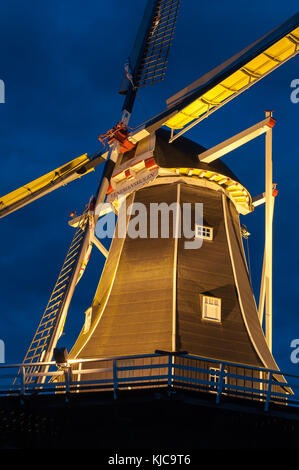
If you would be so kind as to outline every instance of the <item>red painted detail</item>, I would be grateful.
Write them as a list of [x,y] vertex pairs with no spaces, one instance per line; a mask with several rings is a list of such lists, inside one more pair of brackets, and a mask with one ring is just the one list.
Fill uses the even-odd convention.
[[[126,139],[121,143],[120,144],[120,151],[122,154],[128,151],[133,149],[135,146],[136,145],[132,143],[127,139]],[[116,140],[118,140],[117,138]]]
[[271,117],[267,125],[268,127],[273,128],[276,122],[276,120],[272,117]]
[[125,170],[125,178],[128,179],[133,179],[134,177],[131,172],[130,169],[126,169],[128,170]]
[[155,168],[159,166],[155,163],[154,157],[150,157],[152,158],[149,158],[144,161],[146,169],[147,168]]
[[127,126],[126,126],[121,122],[118,123],[118,124],[104,134],[99,136],[98,138],[105,146],[107,141],[109,145],[110,144],[115,141],[118,141],[120,145],[120,153],[124,153],[134,148],[136,144],[134,144],[128,140],[128,136],[129,132]]
[[276,197],[278,193],[278,190],[276,189],[277,187],[277,183],[273,183],[272,186],[272,193],[273,197]]
[[109,194],[113,192],[113,188],[111,184],[109,182],[108,191],[107,189],[107,194]]

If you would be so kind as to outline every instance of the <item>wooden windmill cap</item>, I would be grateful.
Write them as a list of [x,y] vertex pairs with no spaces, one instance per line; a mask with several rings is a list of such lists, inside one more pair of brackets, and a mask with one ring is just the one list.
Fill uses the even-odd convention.
[[246,214],[253,211],[252,200],[251,196],[247,189],[243,186],[236,175],[219,159],[209,163],[204,163],[198,159],[198,155],[207,150],[202,146],[182,136],[169,145],[170,132],[161,128],[156,133],[156,143],[154,151],[154,157],[157,164],[160,168],[165,168],[183,176],[192,176],[206,180],[212,181],[222,187],[234,202],[239,213]]
[[170,132],[164,129],[159,129],[156,133],[157,140],[154,152],[156,163],[160,166],[166,168],[188,168],[201,169],[207,171],[213,171],[230,178],[236,182],[240,183],[240,182],[236,175],[219,159],[216,160],[208,164],[200,161],[197,156],[207,150],[206,148],[197,143],[187,138],[182,136],[170,144],[168,143],[170,136]]
[[[134,148],[124,154],[120,165],[115,170],[112,176],[110,186],[108,190],[109,202],[113,202],[121,194],[126,195],[142,187],[141,180],[146,184],[158,184],[162,182],[164,176],[185,177],[191,178],[189,184],[210,184],[214,189],[223,190],[233,202],[238,212],[245,215],[253,211],[252,199],[249,193],[232,171],[219,159],[209,163],[204,163],[198,159],[198,155],[206,151],[204,147],[184,137],[182,137],[169,144],[170,132],[164,129],[160,129],[140,140]],[[153,174],[147,174],[147,170]]]

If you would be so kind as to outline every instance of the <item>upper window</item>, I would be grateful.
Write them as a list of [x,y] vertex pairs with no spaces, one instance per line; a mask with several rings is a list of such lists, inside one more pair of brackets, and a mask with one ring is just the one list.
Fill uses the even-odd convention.
[[197,238],[201,238],[209,240],[213,240],[213,228],[211,227],[195,224],[195,237]]
[[208,296],[203,295],[202,298],[202,318],[208,320],[219,322],[221,322],[221,299],[219,298]]

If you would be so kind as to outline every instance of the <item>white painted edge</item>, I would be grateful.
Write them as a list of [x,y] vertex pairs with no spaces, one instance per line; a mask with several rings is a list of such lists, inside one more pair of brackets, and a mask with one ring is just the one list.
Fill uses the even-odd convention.
[[180,220],[180,205],[179,207],[180,199],[180,182],[177,185],[177,204],[176,221],[174,243],[173,269],[173,281],[172,304],[172,351],[174,352],[176,349],[176,313],[177,281],[177,261],[178,255],[177,257],[178,251],[178,235]]
[[269,368],[268,367],[264,360],[259,351],[252,335],[249,328],[247,320],[245,314],[240,293],[240,290],[237,277],[236,272],[232,251],[231,241],[228,228],[227,214],[226,212],[227,206],[226,201],[226,197],[223,193],[222,198],[222,202],[224,217],[226,236],[229,249],[231,263],[235,282],[235,285],[237,289],[238,295],[238,299],[243,319],[247,332],[257,354],[263,364],[264,364],[265,368]]
[[198,160],[206,163],[210,163],[219,158],[229,153],[252,140],[256,138],[264,133],[269,131],[272,129],[269,125],[270,121],[274,119],[270,116],[247,129],[218,144],[215,146],[198,155]]

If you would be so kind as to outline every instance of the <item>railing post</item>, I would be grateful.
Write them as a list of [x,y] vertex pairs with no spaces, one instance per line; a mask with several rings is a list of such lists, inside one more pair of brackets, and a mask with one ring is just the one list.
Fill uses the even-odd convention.
[[72,373],[71,366],[67,365],[64,369],[65,384],[66,392],[66,400],[68,403],[69,399],[70,391],[70,387],[72,380]]
[[[81,380],[81,374],[78,373],[77,376],[77,380],[74,382],[77,382],[76,389],[77,387],[77,392],[78,394],[80,390],[80,383],[79,383]],[[82,362],[81,360],[78,364],[78,372],[82,370]]]
[[117,363],[116,359],[113,359],[113,385],[114,395],[114,399],[117,399],[118,381],[117,372]]
[[24,397],[25,393],[25,385],[26,375],[26,371],[24,366],[22,366],[21,369],[21,376],[20,389],[20,393],[21,397]]
[[220,397],[222,393],[224,380],[225,372],[225,365],[223,362],[221,365],[219,377],[218,387],[217,387],[216,404],[219,404],[220,400]]
[[168,359],[168,387],[171,387],[172,381],[172,370],[173,362],[173,358],[172,354],[169,354]]
[[269,407],[269,403],[271,398],[272,380],[273,372],[271,371],[269,371],[268,384],[268,386],[266,398],[264,409],[266,411],[268,411]]

